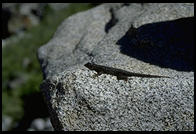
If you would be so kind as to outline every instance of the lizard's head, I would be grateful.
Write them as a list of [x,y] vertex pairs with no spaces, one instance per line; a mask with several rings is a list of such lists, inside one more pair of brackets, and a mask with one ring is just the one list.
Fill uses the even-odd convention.
[[88,62],[88,64],[87,62],[84,66],[91,70],[93,69],[93,65],[92,64]]

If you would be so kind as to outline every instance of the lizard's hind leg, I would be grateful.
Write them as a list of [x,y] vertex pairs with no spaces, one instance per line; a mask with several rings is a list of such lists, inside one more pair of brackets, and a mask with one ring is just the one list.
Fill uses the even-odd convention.
[[100,72],[97,72],[97,73],[93,75],[93,78],[97,77],[102,74],[104,73]]

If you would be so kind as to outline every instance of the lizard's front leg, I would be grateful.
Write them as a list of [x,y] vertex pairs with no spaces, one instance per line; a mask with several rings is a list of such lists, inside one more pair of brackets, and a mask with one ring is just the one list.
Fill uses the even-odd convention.
[[99,71],[91,77],[93,77],[93,78],[97,77],[102,74],[104,73],[100,71]]

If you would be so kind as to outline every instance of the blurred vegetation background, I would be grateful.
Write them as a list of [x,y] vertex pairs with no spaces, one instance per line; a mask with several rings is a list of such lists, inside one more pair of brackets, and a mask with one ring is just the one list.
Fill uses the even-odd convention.
[[[2,49],[2,119],[3,117],[2,124],[3,130],[28,130],[32,121],[36,118],[42,118],[49,117],[48,111],[42,95],[40,91],[39,87],[42,81],[42,74],[41,70],[40,65],[36,56],[37,50],[38,48],[48,42],[52,37],[57,28],[64,19],[73,14],[82,11],[89,9],[98,5],[98,4],[85,3],[79,4],[80,3],[75,3],[59,10],[55,10],[48,6],[44,7],[44,12],[41,20],[39,24],[31,27],[24,30],[22,37],[17,39],[13,41],[8,41],[3,44]],[[11,122],[8,127],[6,123],[7,122],[3,122],[5,117],[11,118]],[[7,38],[12,38],[13,35]],[[3,17],[1,21],[4,21]]]

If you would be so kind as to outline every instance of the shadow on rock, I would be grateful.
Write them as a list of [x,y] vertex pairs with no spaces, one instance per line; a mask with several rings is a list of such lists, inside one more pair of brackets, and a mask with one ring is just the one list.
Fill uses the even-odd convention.
[[193,71],[194,66],[193,62],[194,52],[194,17],[186,17],[188,18],[183,18],[170,21],[160,22],[148,24],[146,24],[138,28],[131,27],[127,32],[117,43],[120,47],[122,53],[132,57],[136,58],[145,62],[159,66],[165,68],[169,68],[174,69],[180,71]]

